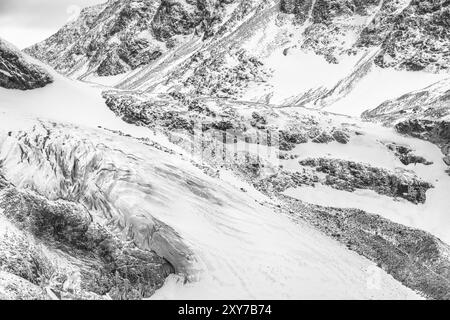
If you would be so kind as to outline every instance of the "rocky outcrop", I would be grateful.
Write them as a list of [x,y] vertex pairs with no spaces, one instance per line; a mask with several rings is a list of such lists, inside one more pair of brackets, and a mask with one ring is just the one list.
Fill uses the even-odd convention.
[[450,144],[450,122],[445,120],[441,121],[436,121],[423,119],[416,119],[414,120],[409,120],[400,122],[394,126],[397,132],[417,138],[429,141],[439,145],[446,145]]
[[322,129],[318,126],[305,129],[300,131],[293,128],[289,130],[279,130],[279,142],[280,150],[285,151],[290,151],[294,149],[296,145],[306,143],[310,141],[316,143],[329,143],[335,141],[342,144],[347,144],[350,139],[349,133],[339,129],[333,129],[330,131]]
[[27,90],[44,87],[45,86],[53,81],[52,77],[41,67],[31,61],[17,49],[8,43],[1,39],[0,40],[0,88]]
[[159,57],[165,49],[165,43],[156,40],[151,33],[151,25],[158,8],[160,1],[132,0],[125,1],[112,1],[84,9],[77,20],[69,23],[52,36],[43,42],[26,49],[27,53],[38,59],[47,63],[58,71],[67,75],[82,69],[88,69],[81,75],[94,74],[102,76],[111,76],[133,70],[142,65],[150,63]]
[[313,186],[320,181],[318,176],[311,172],[295,172],[281,171],[266,178],[258,180],[253,184],[256,189],[272,196],[282,193],[290,188],[294,188],[302,186]]
[[428,141],[434,143],[440,147],[442,152],[444,155],[443,161],[450,166],[450,121],[441,120],[415,119],[413,120],[408,120],[399,122],[395,126],[396,131],[403,134]]
[[172,106],[168,101],[162,100],[158,101],[154,100],[141,100],[132,96],[116,95],[112,93],[104,93],[105,102],[108,107],[125,121],[132,124],[152,127],[156,126],[166,128],[169,130],[185,130],[190,133],[193,133],[194,127],[193,121],[186,116],[184,110],[180,110],[176,105]]
[[175,36],[182,35],[187,35],[196,32],[200,34],[203,33],[207,36],[211,35],[214,24],[221,22],[222,13],[225,5],[235,2],[235,0],[189,0],[185,1],[179,0],[163,0],[153,20],[152,25],[153,31],[157,39],[164,40],[170,39]]
[[422,181],[416,177],[412,176],[406,171],[393,173],[383,169],[360,163],[336,159],[319,158],[315,159],[311,158],[299,161],[300,165],[314,168],[318,172],[325,174],[324,184],[340,190],[353,191],[357,189],[370,189],[382,195],[403,198],[415,204],[421,203],[425,203],[427,190],[434,187],[430,183]]
[[224,6],[233,2],[233,0],[206,0],[196,1],[160,0],[156,1],[140,0],[132,0],[120,1],[116,0],[84,9],[77,20],[66,25],[54,35],[43,42],[26,49],[27,53],[53,66],[56,70],[68,75],[82,70],[81,76],[87,76],[91,74],[102,76],[111,76],[124,73],[154,62],[171,48],[184,41],[182,37],[196,33],[208,35],[223,14]]
[[[192,62],[189,66],[192,73],[186,80],[184,84],[189,93],[201,96],[218,97],[237,97],[244,92],[248,85],[253,82],[263,82],[268,75],[268,71],[264,70],[263,63],[244,50],[235,52],[231,52],[226,56],[212,52],[208,58],[200,52],[191,58]],[[231,67],[227,62],[230,58],[236,62]]]
[[403,145],[399,145],[395,143],[389,143],[385,145],[388,147],[387,148],[393,152],[403,165],[408,165],[412,164],[416,165],[417,164],[432,165],[433,163],[429,161],[427,161],[424,157],[415,155],[413,150],[408,147]]

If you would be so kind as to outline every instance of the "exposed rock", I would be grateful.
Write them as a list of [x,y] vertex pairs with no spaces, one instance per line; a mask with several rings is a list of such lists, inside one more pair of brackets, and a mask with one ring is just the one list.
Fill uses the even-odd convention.
[[244,50],[240,50],[236,52],[230,52],[231,57],[227,57],[236,61],[234,65],[230,66],[227,62],[226,57],[213,51],[208,58],[202,52],[195,55],[187,62],[191,62],[182,70],[187,70],[187,66],[193,73],[185,80],[184,85],[191,93],[202,96],[223,97],[232,97],[237,98],[241,92],[243,92],[251,82],[263,82],[268,72],[262,68],[263,63]]
[[52,77],[41,67],[33,63],[17,49],[8,43],[0,39],[0,87],[11,89],[15,89],[26,90],[44,87],[45,86],[53,81]]
[[336,159],[331,159],[323,158],[313,159],[309,158],[298,162],[303,166],[314,167],[317,172],[327,174],[323,183],[339,190],[355,191],[357,189],[369,189],[383,195],[403,198],[414,203],[425,203],[427,190],[434,187],[429,183],[421,180],[405,172],[398,172],[394,173],[386,170],[355,162]]
[[186,1],[176,0],[160,0],[156,1],[138,0],[116,0],[83,9],[79,17],[66,25],[54,35],[43,42],[26,49],[27,53],[49,64],[59,71],[68,75],[85,67],[88,71],[83,70],[82,77],[95,73],[101,76],[108,76],[121,74],[147,64],[152,63],[183,39],[176,38],[199,33],[210,35],[214,33],[214,26],[220,21],[225,6],[235,0],[190,0]]
[[253,126],[259,129],[265,129],[267,124],[267,120],[265,116],[263,116],[256,112],[253,112],[252,114],[252,118],[253,118],[250,123]]
[[101,62],[96,71],[99,76],[112,76],[120,74],[125,72],[130,69],[129,68],[125,62],[121,60],[117,53],[112,52],[108,53],[105,59]]
[[105,102],[110,109],[121,117],[125,121],[132,124],[151,126],[159,126],[167,128],[169,130],[186,130],[191,133],[193,133],[194,124],[189,118],[184,116],[180,110],[176,108],[167,108],[167,101],[142,101],[132,96],[118,96],[113,94],[105,93],[104,92]]
[[338,142],[342,144],[346,144],[349,142],[350,138],[349,134],[340,130],[334,130],[332,133],[332,137]]
[[415,119],[413,120],[403,121],[395,125],[395,128],[399,133],[407,135],[432,142],[438,145],[443,146],[450,144],[450,121],[437,121],[422,119]]
[[152,27],[157,39],[163,40],[171,38],[178,35],[187,35],[193,33],[197,28],[202,29],[198,32],[208,32],[215,23],[221,19],[220,12],[222,9],[223,4],[228,4],[234,2],[234,0],[189,0],[185,1],[177,0],[162,0],[159,8],[153,20]]
[[[60,72],[68,75],[84,68],[83,76],[93,73],[103,76],[110,76],[120,74],[137,68],[141,66],[152,62],[162,54],[166,45],[155,39],[152,35],[152,22],[161,1],[133,0],[113,1],[83,9],[77,20],[70,22],[55,34],[43,42],[26,49],[27,53],[38,59],[47,63]],[[115,15],[115,19],[110,18]]]
[[[44,284],[53,285],[51,290],[61,295],[83,298],[90,293],[102,296],[108,293],[114,299],[137,299],[151,296],[163,283],[168,274],[174,272],[173,267],[155,253],[137,248],[132,242],[121,240],[106,228],[93,221],[89,213],[82,207],[66,201],[53,202],[29,192],[17,190],[13,185],[0,190],[0,206],[3,216],[20,231],[3,237],[1,241],[2,251],[0,255],[0,263],[2,270],[21,278],[43,289]],[[79,274],[79,279],[70,280],[63,270],[58,270],[64,266],[61,261],[67,259],[66,263]],[[52,262],[52,256],[47,252],[54,252],[61,260],[58,265]],[[41,249],[37,242],[42,242],[46,249]],[[60,273],[58,281],[54,278],[56,273]]]
[[280,139],[279,146],[280,150],[285,151],[290,151],[294,149],[297,144],[307,143],[309,139],[307,135],[303,133],[295,133],[284,130],[280,130],[279,135],[279,141]]
[[415,155],[413,152],[413,150],[404,145],[400,145],[393,143],[389,143],[386,145],[389,150],[393,151],[396,156],[401,162],[401,163],[405,165],[416,164],[420,163],[426,165],[432,165],[433,163],[426,160],[424,157]]
[[[325,132],[321,132],[320,134],[313,137],[312,142],[317,143],[328,143],[334,141],[334,137],[329,134]],[[314,134],[313,132],[312,134]],[[311,134],[310,135],[311,137]]]
[[429,141],[438,145],[441,149],[444,155],[443,161],[448,165],[448,161],[447,159],[450,154],[450,122],[444,120],[440,121],[436,120],[416,119],[414,120],[409,120],[400,122],[395,125],[395,129],[400,133],[408,135],[417,138]]
[[397,8],[392,1],[384,1],[380,11],[374,19],[374,23],[365,29],[360,40],[360,45],[381,45],[381,50],[374,62],[381,67],[394,67],[413,71],[424,70],[437,72],[448,70],[450,63],[449,56],[443,48],[448,48],[450,44],[450,36],[448,23],[450,15],[450,3],[445,0],[413,0],[404,8]]
[[320,182],[318,176],[310,172],[295,172],[282,171],[263,179],[258,180],[254,183],[254,187],[258,190],[270,195],[276,195],[285,191],[290,188],[293,188],[306,185],[313,186],[316,182]]

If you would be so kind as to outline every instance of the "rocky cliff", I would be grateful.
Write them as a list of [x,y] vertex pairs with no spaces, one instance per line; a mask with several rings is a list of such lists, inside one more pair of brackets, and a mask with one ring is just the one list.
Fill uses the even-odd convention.
[[47,71],[33,62],[10,44],[1,39],[0,40],[0,88],[27,90],[43,87],[52,82],[52,78]]

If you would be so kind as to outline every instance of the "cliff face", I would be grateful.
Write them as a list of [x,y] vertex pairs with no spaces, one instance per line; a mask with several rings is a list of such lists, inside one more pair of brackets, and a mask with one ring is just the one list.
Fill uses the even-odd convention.
[[27,53],[51,65],[57,70],[65,74],[81,76],[91,72],[101,76],[111,76],[124,73],[150,63],[181,41],[183,37],[195,33],[207,32],[219,17],[221,11],[225,5],[234,2],[229,0],[214,1],[208,0],[197,1],[149,0],[128,0],[124,1],[110,1],[104,4],[84,9],[77,20],[65,26],[53,36],[41,43],[26,49]]
[[112,1],[83,10],[77,20],[66,25],[54,35],[42,43],[27,49],[27,53],[53,66],[56,70],[65,74],[69,74],[79,71],[83,73],[92,71],[104,76],[119,74],[133,69],[142,64],[147,63],[158,56],[163,48],[161,43],[155,42],[153,38],[149,36],[147,31],[151,26],[151,21],[157,11],[159,1],[128,1]]
[[15,89],[28,90],[43,87],[53,81],[52,78],[44,69],[33,63],[18,50],[8,43],[0,39],[0,87],[11,89]]
[[[310,28],[318,30],[314,40],[318,40],[322,37],[330,39],[333,34],[346,32],[345,23],[338,20],[342,18],[353,19],[365,17],[370,21],[358,32],[354,49],[367,47],[380,46],[381,50],[376,57],[375,62],[378,66],[385,68],[394,68],[414,71],[421,70],[436,72],[448,70],[449,58],[447,49],[450,43],[450,34],[448,30],[450,13],[450,6],[448,2],[443,0],[433,1],[388,1],[378,0],[366,1],[334,0],[330,1],[320,0],[282,0],[280,11],[296,15],[298,22],[302,23],[309,18],[313,24]],[[330,42],[336,45],[340,45],[335,42]],[[356,26],[356,20],[352,23]],[[326,31],[332,34],[326,35]]]
[[412,0],[405,8],[397,9],[393,15],[383,12],[383,8],[387,12],[392,11],[390,1],[384,2],[380,13],[375,16],[374,23],[363,31],[359,45],[381,45],[382,50],[376,58],[376,64],[384,68],[389,67],[414,71],[423,70],[438,72],[443,71],[447,72],[450,64],[448,49],[450,45],[450,5],[448,1],[438,0],[426,1]]

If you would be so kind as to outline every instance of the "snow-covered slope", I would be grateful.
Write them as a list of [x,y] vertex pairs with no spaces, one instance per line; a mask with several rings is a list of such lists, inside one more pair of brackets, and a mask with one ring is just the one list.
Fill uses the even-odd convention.
[[[447,91],[449,66],[448,1],[256,0],[125,0],[112,0],[84,10],[78,20],[67,25],[49,39],[25,51],[76,81],[49,71],[55,82],[25,93],[0,88],[0,186],[10,185],[14,192],[25,192],[35,203],[38,198],[52,208],[55,201],[65,201],[86,211],[92,220],[117,239],[118,257],[128,241],[157,261],[144,298],[402,298],[450,299],[450,228],[448,194],[450,182],[446,164],[448,150]],[[364,116],[373,120],[395,117],[395,129],[352,117],[374,108]],[[80,272],[84,294],[105,298],[114,288],[93,290]],[[0,214],[27,236],[31,231],[20,226],[17,210],[6,210]],[[104,263],[100,254],[84,269]],[[0,209],[15,207],[9,197]],[[65,295],[64,285],[49,287]],[[17,287],[25,284],[10,275]],[[434,118],[424,118],[431,110]],[[37,242],[42,235],[32,233]],[[31,284],[28,291],[39,290]]]
[[[111,91],[104,94],[107,105],[127,122],[162,132],[174,143],[191,152],[208,166],[208,172],[214,177],[232,182],[244,192],[252,195],[261,193],[283,208],[282,212],[289,213],[296,219],[307,220],[315,226],[320,226],[325,233],[348,245],[349,248],[382,265],[384,269],[406,285],[436,298],[447,297],[447,282],[436,280],[418,280],[428,274],[428,269],[439,270],[442,266],[430,266],[426,257],[410,260],[412,256],[419,255],[429,236],[438,248],[448,246],[431,234],[449,242],[450,222],[447,217],[449,206],[446,197],[450,181],[439,149],[431,143],[403,137],[390,128],[384,128],[380,125],[367,123],[353,118],[297,107],[280,107],[261,103],[239,102],[212,98],[192,100],[182,95],[160,96],[149,95],[132,92]],[[345,218],[335,226],[329,225],[336,216],[330,207],[338,208],[360,217],[357,223],[363,223],[354,230],[363,228],[365,236],[344,229],[348,226]],[[436,249],[436,262],[447,264],[444,251]],[[401,256],[386,263],[385,258],[396,256],[396,252],[402,252]],[[319,205],[319,209],[304,208],[305,203]],[[413,237],[418,246],[406,247]],[[422,281],[436,284],[426,288],[421,285]],[[380,236],[387,241],[380,248]],[[367,219],[378,221],[372,224],[363,222]],[[402,277],[406,273],[415,275],[410,278]],[[339,235],[351,234],[351,240]],[[441,274],[438,278],[448,278],[448,274]],[[338,197],[344,201],[333,201],[334,197]],[[291,199],[301,199],[301,205]],[[354,225],[349,217],[348,225]],[[229,179],[230,171],[235,178]],[[308,192],[317,196],[308,197]],[[363,211],[351,211],[355,208]]]
[[447,78],[432,85],[403,95],[395,99],[386,101],[372,110],[368,110],[361,116],[366,119],[374,119],[382,122],[386,124],[394,124],[397,122],[411,119],[446,120],[450,120],[450,78]]
[[[142,141],[97,129],[91,129],[82,126],[35,120],[10,115],[9,111],[2,114],[1,147],[2,173],[19,188],[37,192],[50,200],[61,199],[84,205],[96,221],[109,221],[108,225],[131,237],[140,248],[152,249],[165,258],[174,266],[179,275],[170,278],[164,287],[155,297],[181,298],[362,298],[416,298],[418,297],[371,263],[303,223],[296,224],[283,214],[276,213],[271,205],[260,203],[262,195],[257,199],[224,181],[209,177],[181,156],[149,140]],[[380,287],[368,286],[368,276],[375,267]],[[46,99],[38,100],[29,95],[35,105],[46,104]],[[155,220],[163,225],[155,227]],[[186,285],[182,279],[189,279]]]
[[[256,190],[247,182],[238,178],[238,171],[225,170],[217,176],[213,167],[170,141],[163,131],[157,128],[136,127],[123,122],[107,109],[101,97],[101,87],[89,88],[82,84],[54,74],[55,82],[43,88],[25,92],[15,92],[1,88],[1,170],[5,179],[24,192],[35,192],[43,202],[66,201],[74,205],[82,205],[92,217],[94,222],[106,227],[114,234],[133,241],[140,249],[150,250],[170,263],[176,274],[169,277],[162,289],[155,294],[155,298],[368,298],[415,298],[419,297],[370,261],[331,239],[305,222],[293,219],[277,207],[277,201]],[[65,285],[50,284],[44,294],[71,297]],[[85,290],[83,295],[101,292],[86,288],[86,281],[81,271],[81,276],[63,280],[78,283]],[[23,284],[15,278],[17,272],[13,268],[8,276],[18,286]],[[19,211],[10,211],[7,217],[13,224]],[[27,284],[29,293],[38,288]],[[77,252],[72,259],[81,258]]]

